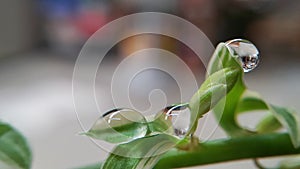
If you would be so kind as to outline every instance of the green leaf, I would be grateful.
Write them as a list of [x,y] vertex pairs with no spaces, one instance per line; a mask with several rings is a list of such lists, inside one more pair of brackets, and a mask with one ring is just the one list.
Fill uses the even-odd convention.
[[208,75],[210,75],[216,72],[225,68],[229,68],[229,67],[240,70],[241,73],[243,70],[240,64],[236,61],[235,56],[232,56],[229,51],[225,44],[226,43],[219,43],[216,49],[211,58],[207,69]]
[[281,107],[269,104],[262,100],[260,96],[256,93],[246,90],[244,93],[237,106],[236,112],[238,113],[256,110],[268,110],[269,112],[258,124],[256,128],[258,133],[266,133],[274,131],[282,127],[282,126],[286,128],[290,135],[292,142],[295,147],[299,147],[300,145],[300,115],[294,111]]
[[226,81],[226,83],[235,83],[230,85],[233,86],[230,92],[217,104],[213,110],[216,117],[219,121],[220,125],[225,131],[225,132],[231,136],[235,136],[246,135],[251,134],[251,132],[247,130],[242,128],[236,121],[236,117],[237,107],[239,103],[242,96],[246,89],[246,87],[242,79],[244,73],[242,68],[235,58],[235,56],[231,55],[228,49],[224,43],[220,43],[217,47],[215,51],[209,64],[208,71],[209,78],[214,73],[225,68],[235,68],[238,72],[238,76],[236,80],[232,81]]
[[261,98],[259,94],[252,91],[246,90],[245,90],[237,105],[236,112],[240,112],[238,113],[251,111],[258,110],[268,110],[268,106]]
[[231,68],[226,68],[218,71],[209,76],[201,86],[200,88],[194,95],[191,99],[189,103],[189,107],[191,111],[191,121],[190,132],[188,133],[193,133],[195,130],[197,126],[198,119],[200,118],[206,113],[214,106],[231,90],[235,83],[235,82],[239,76],[239,72],[237,69]]
[[138,112],[134,110],[128,109],[115,109],[105,113],[103,117],[98,118],[94,124],[88,132],[84,133],[82,133],[86,135],[96,139],[100,139],[111,143],[119,143],[131,141],[131,140],[142,137],[146,135],[148,131],[148,127],[147,122],[143,115]]
[[127,143],[118,145],[113,151],[102,166],[102,169],[122,169],[126,168],[135,169],[151,169],[157,162],[163,154],[174,147],[179,140],[172,136],[165,134],[156,134],[158,135],[147,136],[143,138],[137,139]]
[[[268,110],[269,108],[268,104],[264,102],[258,94],[247,89],[243,81],[243,77],[244,73],[242,68],[236,59],[236,56],[231,55],[228,49],[224,43],[220,43],[217,48],[209,64],[208,71],[210,76],[214,75],[211,74],[221,69],[234,67],[239,71],[239,75],[235,81],[231,81],[233,88],[227,95],[227,96],[218,103],[213,110],[216,117],[219,122],[220,126],[224,129],[227,134],[233,137],[256,134],[255,133],[244,128],[236,121],[238,114],[245,112],[248,112],[256,110]],[[277,120],[273,117],[267,117],[258,125],[259,131],[261,133],[273,131],[281,127]],[[226,84],[230,82],[230,81],[226,81]]]
[[[239,113],[247,112],[255,110],[266,110],[272,113],[273,115],[269,113],[257,126],[257,131],[260,133],[272,132],[282,126],[284,126],[288,131],[290,135],[292,142],[295,147],[300,147],[300,115],[293,111],[280,107],[268,104],[260,98],[261,97],[257,94],[248,90],[247,89],[243,81],[243,75],[244,73],[242,68],[237,61],[235,56],[231,55],[228,49],[224,43],[220,43],[216,49],[209,64],[208,71],[209,78],[214,75],[214,73],[225,68],[235,68],[240,72],[238,80],[234,80],[234,86],[230,93],[215,106],[214,112],[220,124],[227,134],[234,137],[237,136],[251,135],[255,133],[240,126],[236,120]],[[227,86],[230,81],[226,81]]]
[[246,135],[250,135],[254,133],[240,126],[236,120],[236,117],[238,113],[236,110],[243,93],[245,90],[245,88],[240,78],[237,83],[233,88],[229,94],[221,101],[218,103],[214,109],[214,113],[216,117],[219,122],[220,126],[224,129],[227,134],[233,137],[241,136]]
[[100,164],[95,164],[91,165],[78,168],[75,169],[101,169],[102,165]]
[[277,130],[281,128],[282,126],[275,116],[272,114],[274,113],[268,112],[268,114],[260,120],[260,121],[256,126],[256,132],[259,133],[269,133]]
[[31,165],[31,152],[27,143],[24,137],[17,131],[9,125],[4,123],[0,122],[0,168],[3,169],[29,169]]
[[153,120],[154,121],[148,122],[149,130],[152,133],[161,133],[174,134],[174,130],[173,128],[172,121],[170,120],[165,119],[165,116],[162,114],[158,116]]
[[278,121],[270,111],[269,109],[269,105],[263,100],[262,99],[258,93],[252,91],[246,90],[245,90],[237,105],[236,112],[236,114],[244,113],[245,112],[249,112],[257,110],[262,110],[267,111],[267,115],[260,120],[256,127],[256,132],[259,133],[269,133],[277,130],[282,127],[280,123]]
[[270,110],[271,108],[272,112],[277,119],[287,130],[290,136],[292,142],[295,148],[298,148],[300,145],[300,114],[292,110],[286,109],[288,108],[279,107],[274,105],[270,105]]

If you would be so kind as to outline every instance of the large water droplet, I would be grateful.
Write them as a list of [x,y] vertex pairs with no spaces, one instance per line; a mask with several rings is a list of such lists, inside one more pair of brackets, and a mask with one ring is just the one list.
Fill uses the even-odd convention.
[[160,119],[165,121],[165,124],[169,124],[168,129],[164,131],[171,133],[181,138],[185,136],[189,129],[190,123],[190,112],[188,106],[188,104],[178,104],[180,105],[175,105],[169,106],[157,113],[156,118],[160,118]]
[[145,136],[148,130],[145,117],[140,113],[134,110],[125,108],[123,109],[115,109],[103,114],[103,116],[98,119],[92,127],[86,134],[94,138],[103,140],[112,143],[119,143],[128,142],[135,139],[140,138]]
[[232,55],[237,56],[237,58],[241,65],[244,71],[245,72],[249,72],[256,68],[259,62],[259,52],[255,45],[249,41],[248,40],[240,39],[234,39],[229,41],[228,42],[227,40],[226,45],[229,49]]

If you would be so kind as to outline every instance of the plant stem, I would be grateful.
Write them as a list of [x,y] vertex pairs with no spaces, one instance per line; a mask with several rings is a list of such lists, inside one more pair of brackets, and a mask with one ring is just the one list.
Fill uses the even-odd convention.
[[214,141],[209,141],[199,144],[199,147],[192,151],[172,150],[163,155],[159,161],[154,168],[159,169],[175,168],[184,167],[208,164],[233,160],[251,158],[268,157],[282,155],[295,154],[300,153],[300,148],[295,149],[292,144],[289,137],[287,133],[274,133],[272,134],[257,135],[251,136],[234,138],[218,140]]
[[[300,148],[295,149],[293,146],[287,133],[274,133],[270,134],[265,134],[233,138],[216,140],[200,143],[198,147],[192,151],[186,151],[174,149],[165,153],[153,169],[161,169],[176,168],[193,166],[209,164],[228,161],[234,160],[265,157],[279,156],[282,155],[296,154],[300,153]],[[101,165],[97,164],[85,167],[79,169],[99,169]]]

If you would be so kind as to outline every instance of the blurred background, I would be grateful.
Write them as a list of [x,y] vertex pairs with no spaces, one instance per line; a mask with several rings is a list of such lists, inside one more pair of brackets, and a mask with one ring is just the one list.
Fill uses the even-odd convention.
[[[110,0],[0,0],[0,119],[10,123],[22,132],[28,139],[33,150],[33,169],[61,169],[72,168],[97,162],[105,159],[107,153],[96,146],[87,138],[77,134],[82,130],[77,120],[72,97],[72,75],[76,59],[83,45],[92,34],[108,22],[123,16],[139,12],[164,12],[184,18],[198,27],[205,33],[215,47],[220,42],[236,38],[243,38],[252,41],[260,51],[261,59],[259,67],[253,72],[246,74],[245,79],[250,88],[259,92],[268,102],[292,107],[299,111],[300,87],[300,1],[286,0],[170,0],[130,0],[124,1]],[[112,72],[122,60],[134,52],[146,48],[162,48],[175,54],[183,60],[191,69],[196,76],[199,83],[204,80],[205,70],[203,64],[188,47],[174,39],[164,36],[146,34],[131,37],[124,40],[113,47],[106,56],[101,68],[102,75],[96,86],[103,111],[114,108],[112,100],[106,97],[105,93],[110,87],[107,79],[111,79]],[[168,94],[168,104],[177,102],[179,98],[179,90],[173,78],[160,72],[152,74],[146,72],[135,79],[137,87],[140,81],[150,82],[142,89],[138,89],[140,94],[135,94],[133,89],[132,99],[141,110],[149,106],[148,97],[149,91],[159,88]],[[203,168],[255,168],[250,159],[241,161],[198,167]],[[244,116],[239,119],[251,127],[258,120],[250,116]],[[225,134],[218,129],[213,138],[222,138]],[[96,120],[87,113],[85,119]],[[275,161],[265,161],[271,165],[275,165]],[[165,60],[162,64],[169,64]],[[104,112],[96,112],[100,115]],[[89,108],[87,103],[86,112]]]

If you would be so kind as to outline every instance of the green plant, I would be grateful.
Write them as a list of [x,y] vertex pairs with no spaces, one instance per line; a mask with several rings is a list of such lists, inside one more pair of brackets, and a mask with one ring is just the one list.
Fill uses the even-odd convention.
[[0,122],[0,168],[3,169],[29,169],[31,165],[31,152],[27,143],[24,137],[17,131],[9,125],[5,123]]
[[[187,106],[191,112],[189,129],[184,133],[184,137],[179,137],[174,134],[172,123],[164,111],[152,120],[147,120],[139,113],[129,109],[125,110],[130,112],[129,119],[125,120],[120,123],[103,123],[110,119],[105,116],[98,119],[92,128],[85,134],[91,137],[118,144],[108,158],[103,163],[81,168],[82,169],[97,169],[101,167],[104,169],[143,168],[142,169],[152,168],[159,169],[174,168],[208,164],[214,163],[248,158],[253,159],[264,157],[298,154],[300,153],[300,115],[292,110],[267,103],[256,93],[248,90],[243,80],[244,71],[234,55],[229,50],[225,43],[220,43],[216,49],[211,59],[207,77],[204,83],[187,104],[181,104],[178,106]],[[12,168],[16,166],[26,169],[30,168],[30,152],[24,139],[21,135],[6,124],[0,124],[0,166],[6,166]],[[219,125],[227,132],[229,138],[217,140],[211,140],[203,142],[198,138],[193,135],[197,127],[198,119],[205,115],[211,108],[219,121]],[[241,126],[236,120],[238,115],[249,111],[262,110],[269,113],[258,123],[255,131],[251,131]],[[283,161],[278,168],[300,168],[300,162],[299,158],[288,161]],[[285,128],[287,132],[278,132],[279,128]],[[114,118],[120,119],[123,116],[114,116]],[[260,164],[256,163],[259,168],[263,168]],[[118,111],[120,109],[111,111],[110,113]]]
[[[153,121],[147,122],[148,128],[147,134],[143,137],[124,143],[117,145],[106,161],[102,164],[102,168],[106,169],[115,168],[149,168],[162,169],[183,167],[206,164],[239,159],[265,157],[300,153],[300,115],[294,111],[281,107],[266,103],[258,94],[249,90],[246,86],[243,80],[244,71],[235,54],[231,52],[225,43],[220,43],[216,49],[210,61],[208,69],[208,76],[200,88],[191,99],[188,105],[191,113],[190,126],[184,138],[177,137],[168,129],[173,127],[171,122],[158,117]],[[212,108],[219,121],[219,125],[225,130],[229,137],[226,139],[201,142],[201,138],[197,138],[193,136],[197,126],[198,119],[207,113]],[[238,115],[249,111],[262,110],[269,112],[258,124],[254,132],[240,126],[236,120]],[[95,138],[95,135],[100,135],[105,132],[95,125],[87,134]],[[136,132],[129,123],[121,124],[122,132]],[[293,163],[289,162],[289,168],[300,168],[299,160]],[[287,132],[275,132],[282,127],[286,128]],[[109,140],[110,135],[104,135],[108,137],[100,139]],[[280,167],[284,167],[287,163],[283,162]],[[114,126],[110,126],[115,130],[119,130]],[[98,119],[103,121],[103,118]]]

